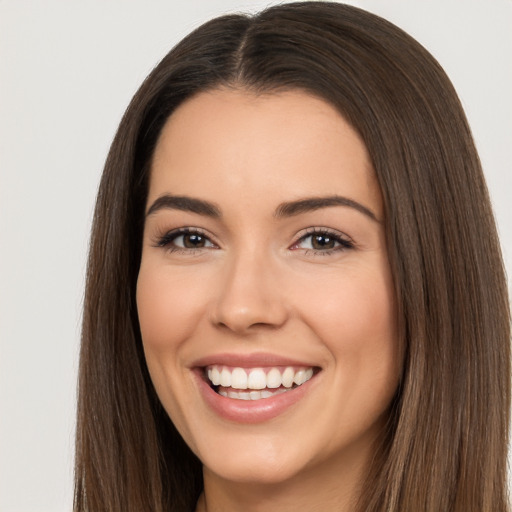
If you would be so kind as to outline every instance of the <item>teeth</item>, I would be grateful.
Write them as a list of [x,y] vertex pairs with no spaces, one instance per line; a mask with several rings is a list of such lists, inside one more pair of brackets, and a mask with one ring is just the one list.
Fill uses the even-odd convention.
[[253,369],[249,374],[247,385],[248,389],[259,390],[266,388],[266,377],[265,372],[261,369]]
[[[296,371],[293,367],[280,368],[274,367],[266,372],[261,368],[246,369],[238,367],[231,369],[227,367],[221,367],[217,365],[208,367],[207,374],[208,378],[214,386],[220,386],[224,388],[232,388],[232,390],[219,392],[224,396],[247,400],[256,400],[262,398],[267,398],[277,393],[273,390],[285,391],[291,388],[294,384],[300,386],[312,378],[313,374],[313,368],[301,368]],[[248,392],[242,392],[238,390],[252,390]]]
[[208,370],[208,377],[212,383],[212,384],[216,386],[220,384],[220,373],[217,367],[213,367]]
[[281,378],[281,374],[279,370],[276,368],[272,368],[268,373],[266,377],[267,385],[267,387],[272,389],[280,387],[282,382]]
[[241,368],[235,368],[231,374],[231,387],[238,389],[247,389],[248,385],[248,377],[246,372]]
[[231,387],[231,373],[227,368],[223,368],[220,374],[220,385],[224,387]]
[[294,383],[298,385],[300,385],[312,378],[313,372],[314,371],[310,368],[306,370],[299,370],[299,371],[295,373],[294,379]]
[[253,401],[268,398],[275,395],[283,393],[288,390],[282,388],[272,391],[265,390],[259,391],[253,391],[247,392],[241,391],[239,392],[235,391],[231,391],[219,390],[219,394],[224,397],[242,400],[251,400]]
[[293,368],[289,367],[287,367],[283,373],[282,378],[282,384],[285,388],[289,388],[293,385],[294,377],[294,373]]

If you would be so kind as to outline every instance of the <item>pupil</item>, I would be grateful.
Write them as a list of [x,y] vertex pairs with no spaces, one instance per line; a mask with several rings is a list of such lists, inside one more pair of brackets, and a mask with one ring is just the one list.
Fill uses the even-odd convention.
[[184,235],[183,240],[184,246],[187,248],[193,248],[204,247],[205,241],[203,236],[195,234],[186,234],[188,235]]
[[312,245],[314,249],[330,249],[334,248],[334,243],[335,243],[334,239],[327,235],[315,235],[312,241]]

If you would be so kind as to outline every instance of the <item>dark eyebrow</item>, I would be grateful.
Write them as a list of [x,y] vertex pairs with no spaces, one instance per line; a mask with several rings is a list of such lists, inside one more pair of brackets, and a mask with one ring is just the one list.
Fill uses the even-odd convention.
[[[351,199],[340,196],[330,196],[326,197],[319,197],[307,198],[289,202],[282,203],[275,209],[274,217],[287,217],[296,215],[323,208],[335,206],[347,206],[353,208],[367,216],[373,220],[379,222],[376,216],[370,209]],[[222,215],[219,207],[208,201],[186,196],[174,196],[165,194],[156,199],[149,208],[146,214],[148,216],[162,209],[172,209],[186,211],[219,219]]]
[[345,197],[334,195],[334,196],[306,198],[280,204],[277,208],[274,214],[275,217],[287,217],[297,215],[311,211],[317,210],[323,208],[335,206],[345,206],[353,208],[376,222],[380,222],[374,212],[365,206],[351,199]]
[[162,209],[171,209],[185,211],[215,218],[221,218],[221,213],[220,208],[214,204],[204,200],[185,196],[174,196],[165,194],[161,196],[154,201],[147,211],[146,216],[148,216]]

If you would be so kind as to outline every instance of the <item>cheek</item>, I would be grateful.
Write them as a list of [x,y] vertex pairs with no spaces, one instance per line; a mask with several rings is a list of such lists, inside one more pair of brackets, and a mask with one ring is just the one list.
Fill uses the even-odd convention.
[[308,324],[318,335],[329,351],[335,367],[333,387],[344,390],[345,405],[362,414],[367,406],[369,415],[378,414],[386,408],[396,389],[401,369],[397,329],[395,298],[391,278],[386,266],[374,266],[372,271],[346,274],[325,282],[321,293],[309,290]]
[[330,291],[331,301],[317,301],[318,305],[314,314],[317,320],[316,330],[330,353],[333,363],[331,388],[339,391],[325,398],[326,407],[337,412],[337,418],[356,436],[358,432],[367,430],[377,433],[381,427],[381,422],[397,389],[401,367],[398,344],[395,301],[392,287],[386,273],[343,282],[333,283]]
[[[136,300],[143,345],[147,366],[158,397],[177,428],[185,438],[190,438],[188,431],[187,411],[182,406],[178,397],[189,384],[184,377],[184,368],[182,362],[182,348],[197,327],[199,319],[203,314],[204,307],[201,298],[205,296],[200,282],[186,278],[186,272],[171,272],[143,261],[138,275]],[[181,390],[178,394],[176,390]]]
[[377,346],[383,343],[395,345],[397,336],[395,299],[390,276],[384,272],[361,272],[351,274],[339,275],[332,279],[325,281],[321,288],[316,285],[311,286],[304,294],[308,303],[304,310],[309,311],[308,316],[310,323],[314,323],[316,331],[321,330],[323,340],[330,340],[334,344],[333,349],[344,347],[349,350],[359,351],[370,345]]
[[161,269],[156,270],[149,264],[142,263],[137,284],[137,307],[142,337],[146,351],[149,349],[161,351],[171,348],[181,340],[187,339],[192,332],[203,309],[201,297],[204,297],[204,290],[201,284],[201,280],[186,278],[186,273],[166,272]]

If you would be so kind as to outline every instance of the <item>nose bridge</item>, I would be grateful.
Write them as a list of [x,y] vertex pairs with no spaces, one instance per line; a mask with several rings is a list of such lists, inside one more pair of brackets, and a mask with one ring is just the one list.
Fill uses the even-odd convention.
[[286,305],[278,285],[278,270],[275,258],[270,251],[260,247],[248,246],[231,254],[226,258],[225,267],[222,271],[222,276],[219,291],[214,309],[214,320],[216,324],[224,326],[235,332],[242,332],[259,326],[278,327],[286,321]]

